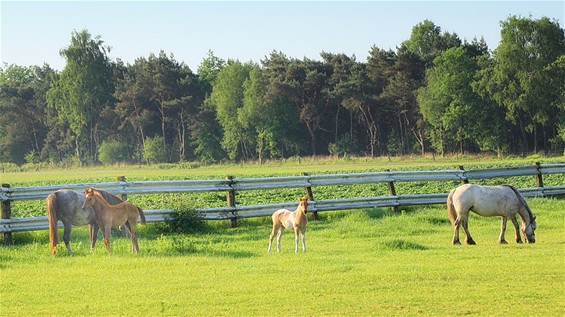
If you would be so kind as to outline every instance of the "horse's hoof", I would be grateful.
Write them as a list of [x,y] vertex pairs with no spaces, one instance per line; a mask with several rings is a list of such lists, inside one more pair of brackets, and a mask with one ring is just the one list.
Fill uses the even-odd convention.
[[503,241],[499,241],[499,244],[507,244],[509,243],[505,240],[501,240]]
[[475,241],[471,240],[466,242],[468,243],[466,244],[471,245],[476,245]]
[[460,241],[453,241],[452,244],[455,245],[461,245]]

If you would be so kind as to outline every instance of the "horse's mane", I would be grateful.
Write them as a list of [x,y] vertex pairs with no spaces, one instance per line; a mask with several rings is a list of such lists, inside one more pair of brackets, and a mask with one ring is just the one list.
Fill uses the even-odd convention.
[[525,200],[521,194],[515,187],[511,185],[506,184],[502,186],[504,186],[509,187],[515,194],[519,200],[525,208],[530,218],[530,222],[534,221],[534,217],[533,213]]
[[110,193],[102,190],[96,189],[94,189],[94,193],[97,194],[103,198],[108,203],[112,205],[114,205],[122,202],[122,200]]

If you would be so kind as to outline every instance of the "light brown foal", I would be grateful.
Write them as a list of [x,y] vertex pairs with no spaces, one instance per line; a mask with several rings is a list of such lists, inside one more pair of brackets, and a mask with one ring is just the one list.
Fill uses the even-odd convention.
[[294,229],[295,239],[295,253],[298,253],[298,249],[299,233],[302,237],[302,246],[303,252],[306,252],[305,238],[305,234],[307,222],[307,216],[306,216],[308,204],[308,198],[300,198],[299,205],[295,211],[290,211],[286,209],[281,209],[274,212],[272,216],[273,226],[269,239],[268,252],[271,250],[271,245],[276,233],[277,235],[277,252],[280,252],[280,241],[284,229]]
[[108,252],[110,252],[110,235],[112,226],[119,226],[125,224],[130,231],[132,243],[132,252],[139,253],[138,241],[136,228],[138,215],[141,217],[141,224],[145,224],[145,217],[143,211],[132,203],[125,201],[116,205],[111,205],[100,195],[92,188],[90,188],[85,190],[86,198],[81,208],[85,209],[91,206],[93,207],[96,221],[103,232],[103,240]]

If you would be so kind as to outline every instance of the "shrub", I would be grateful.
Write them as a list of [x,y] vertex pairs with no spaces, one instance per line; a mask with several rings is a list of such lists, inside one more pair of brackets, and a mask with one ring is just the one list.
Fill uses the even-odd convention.
[[98,151],[99,157],[100,162],[107,164],[113,164],[121,162],[125,162],[129,161],[129,151],[126,145],[121,142],[117,140],[112,140],[110,141],[104,141],[100,146]]
[[145,161],[150,164],[167,162],[167,149],[163,137],[157,136],[151,138],[146,138],[144,146],[144,154],[143,156]]
[[191,233],[202,232],[206,230],[206,224],[200,215],[195,209],[194,207],[190,206],[185,203],[181,203],[179,206],[174,209],[174,213],[172,219],[168,221],[164,222],[157,223],[157,230],[164,233]]

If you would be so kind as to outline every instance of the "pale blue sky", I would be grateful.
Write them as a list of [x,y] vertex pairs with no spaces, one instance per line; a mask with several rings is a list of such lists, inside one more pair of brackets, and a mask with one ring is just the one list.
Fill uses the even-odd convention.
[[72,31],[86,29],[94,36],[100,35],[105,43],[113,48],[109,56],[114,60],[118,58],[131,65],[136,58],[163,50],[168,54],[173,53],[176,59],[187,64],[195,72],[210,48],[219,58],[258,62],[274,50],[281,51],[290,57],[319,59],[319,52],[342,53],[356,56],[358,61],[365,61],[371,46],[395,50],[398,45],[409,38],[413,26],[427,18],[446,31],[457,33],[460,38],[470,40],[483,36],[491,50],[497,47],[500,37],[500,21],[511,15],[536,18],[545,16],[559,21],[560,27],[564,27],[565,1],[363,1],[357,2],[325,1],[253,1],[249,2],[231,1],[167,1],[0,1],[1,19],[1,62],[26,66],[47,64],[61,71],[66,64],[58,51],[69,45]]

